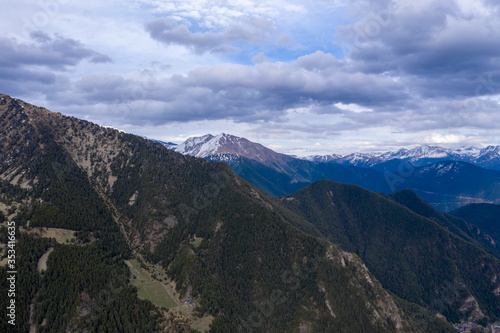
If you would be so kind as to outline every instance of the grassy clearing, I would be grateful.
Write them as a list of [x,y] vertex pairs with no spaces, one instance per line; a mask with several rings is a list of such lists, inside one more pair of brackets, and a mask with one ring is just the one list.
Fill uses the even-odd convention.
[[214,318],[211,316],[207,316],[196,320],[191,323],[191,328],[192,328],[201,332],[208,332],[210,329],[210,325],[212,322]]
[[33,234],[38,235],[42,237],[49,238],[55,238],[58,243],[62,244],[66,244],[70,243],[74,240],[76,240],[75,235],[75,231],[67,229],[55,228],[40,228],[36,227],[38,228],[33,228],[29,230],[23,228],[20,230],[26,232],[29,234]]
[[6,266],[8,262],[8,258],[7,257],[1,260],[0,261],[0,267],[4,267]]
[[203,240],[203,238],[199,237],[195,237],[193,241],[190,243],[194,248],[198,248],[201,244],[201,243]]
[[132,275],[131,284],[138,288],[138,294],[139,298],[148,300],[157,306],[167,309],[167,310],[176,307],[180,305],[178,299],[177,301],[171,296],[167,290],[168,287],[163,284],[152,277],[150,273],[146,269],[142,268],[138,261],[136,259],[132,259],[125,262],[130,267]]
[[[201,332],[209,332],[210,325],[213,320],[213,316],[207,316],[199,318],[193,314],[194,307],[184,302],[180,299],[175,290],[175,283],[169,280],[161,266],[156,265],[146,264],[147,268],[143,268],[137,259],[126,260],[132,274],[131,284],[137,287],[139,298],[151,301],[155,305],[164,309],[164,314],[167,319],[172,316],[176,322],[184,323]],[[199,241],[201,244],[201,237]]]
[[55,248],[50,248],[47,252],[42,255],[43,256],[39,259],[38,266],[38,270],[40,273],[43,269],[45,271],[47,268],[47,261],[50,254],[53,250]]

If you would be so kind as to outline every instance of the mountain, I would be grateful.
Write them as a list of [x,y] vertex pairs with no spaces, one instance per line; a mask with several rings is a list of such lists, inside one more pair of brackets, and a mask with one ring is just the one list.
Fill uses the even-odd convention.
[[332,154],[330,155],[313,155],[305,157],[302,159],[309,161],[319,163],[326,163],[334,161],[335,161],[343,156],[336,154]]
[[290,156],[278,153],[257,143],[252,142],[244,138],[222,133],[218,135],[214,136],[210,134],[200,137],[190,138],[181,144],[176,149],[177,152],[197,157],[205,158],[209,156],[220,154],[228,154],[241,155],[267,165],[280,165],[292,159]]
[[400,176],[394,173],[394,188],[398,190],[406,188],[415,192],[426,201],[439,210],[447,212],[470,203],[500,203],[500,171],[484,169],[468,163],[451,161],[444,161],[430,165],[406,170],[407,174]]
[[[424,145],[409,149],[403,148],[394,152],[376,153],[354,153],[343,156],[334,154],[322,156],[317,155],[303,158],[307,160],[312,160],[316,162],[326,162],[337,163],[343,165],[351,165],[361,167],[375,167],[381,164],[394,160],[402,160],[410,163],[415,166],[423,166],[449,160],[465,162],[488,169],[500,170],[500,146],[489,146],[485,148],[466,147],[458,148],[446,148],[435,146]],[[386,170],[389,171],[395,171],[398,169]]]
[[[422,307],[402,299],[384,289],[360,258],[314,235],[318,230],[306,220],[236,175],[227,165],[179,154],[153,141],[51,112],[5,95],[0,95],[0,195],[1,242],[6,243],[7,226],[15,224],[17,258],[13,264],[3,260],[0,269],[0,293],[7,296],[12,268],[19,268],[16,283],[16,330],[4,320],[0,323],[2,332],[48,332],[79,331],[135,332],[186,332],[195,330],[218,332],[254,331],[259,332],[454,332],[451,326]],[[7,317],[8,296],[0,298],[0,316]],[[490,264],[480,254],[477,259],[485,264],[485,282],[489,279]]]
[[284,205],[308,221],[317,229],[321,236],[345,250],[356,253],[385,288],[404,299],[427,307],[433,311],[442,314],[452,323],[460,319],[478,320],[484,316],[497,319],[500,312],[500,294],[497,286],[500,262],[466,239],[457,236],[434,221],[415,212],[387,197],[364,189],[359,186],[337,183],[322,179],[280,200]]
[[490,235],[494,242],[500,245],[500,205],[490,204],[470,204],[449,213],[456,217],[467,221],[476,227],[482,230]]
[[[240,176],[271,195],[278,196],[288,195],[308,184],[317,180],[325,179],[358,185],[373,191],[387,193],[409,188],[438,210],[450,211],[464,205],[475,202],[500,203],[500,171],[489,170],[475,166],[465,162],[442,161],[419,167],[412,164],[427,159],[449,158],[445,150],[438,147],[420,147],[411,151],[401,150],[396,154],[384,154],[385,163],[372,156],[364,154],[351,154],[343,160],[344,166],[337,163],[320,163],[296,158],[275,152],[249,140],[226,134],[221,134],[216,136],[208,135],[201,137],[187,139],[176,151],[210,160],[226,162]],[[458,151],[464,156],[475,151],[478,157],[483,150],[463,149]]]
[[326,163],[315,163],[276,152],[261,145],[242,138],[226,134],[222,134],[215,136],[209,134],[201,137],[191,138],[180,144],[176,151],[185,154],[215,161],[222,161],[228,163],[240,176],[258,187],[275,196],[279,196],[289,194],[305,185],[317,180],[326,178],[341,182],[357,184],[372,190],[386,192],[390,190],[383,174],[373,170]]
[[170,142],[167,142],[159,140],[153,140],[153,141],[161,144],[167,148],[172,150],[176,150],[178,145],[178,144]]
[[218,154],[207,157],[210,161],[223,162],[227,164],[241,177],[265,192],[275,196],[281,196],[290,194],[310,183],[306,180],[298,181],[292,176],[285,172],[276,171],[276,168],[271,167],[244,156],[232,154]]
[[[465,240],[475,244],[481,247],[488,252],[500,259],[500,243],[494,238],[495,230],[491,228],[487,228],[481,229],[468,220],[455,216],[453,212],[446,214],[435,209],[412,191],[406,189],[391,194],[386,197],[408,208],[414,212],[435,222],[444,228]],[[487,204],[485,206],[491,206]]]

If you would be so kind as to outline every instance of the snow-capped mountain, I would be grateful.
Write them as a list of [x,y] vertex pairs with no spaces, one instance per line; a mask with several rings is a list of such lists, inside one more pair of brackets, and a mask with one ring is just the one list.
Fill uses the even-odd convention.
[[416,166],[421,166],[431,164],[440,161],[448,160],[465,162],[486,168],[500,170],[500,146],[489,146],[485,148],[468,147],[456,148],[445,148],[437,146],[431,146],[425,145],[409,149],[403,148],[393,152],[362,154],[364,153],[353,153],[335,158],[331,158],[327,161],[324,160],[332,155],[326,155],[324,159],[319,156],[303,158],[307,160],[313,160],[316,162],[332,162],[345,165],[350,165],[362,167],[373,167],[379,164],[394,160],[404,160]]
[[278,153],[257,143],[252,142],[244,138],[222,133],[215,136],[210,134],[199,137],[193,137],[188,139],[184,142],[176,147],[176,151],[180,153],[202,158],[206,158],[211,156],[225,154],[232,154],[246,157],[257,161],[266,165],[272,165],[281,164],[284,160],[287,161],[294,158],[287,155]]
[[326,163],[334,161],[342,157],[342,155],[335,154],[331,154],[329,155],[313,155],[305,157],[303,159],[308,161],[320,163]]
[[[320,164],[302,160],[292,156],[278,153],[257,143],[252,142],[246,139],[222,133],[216,136],[210,134],[200,137],[190,138],[177,147],[177,152],[211,160],[226,162],[244,178],[250,181],[260,182],[258,186],[269,186],[281,178],[281,183],[286,184],[287,188],[295,190],[306,184],[316,180],[331,177],[338,181],[358,184],[376,191],[382,191],[386,186],[382,176],[375,180],[371,179],[376,177],[368,177],[367,173],[373,176],[374,171],[358,168],[346,167],[334,164]],[[279,195],[292,193],[284,191],[276,190],[271,193]],[[284,178],[289,178],[285,182]]]
[[466,147],[455,149],[432,146],[421,146],[410,149],[403,148],[393,152],[375,153],[368,154],[356,153],[343,156],[338,155],[316,156],[301,159],[278,153],[262,145],[243,138],[223,133],[215,136],[210,134],[199,137],[190,138],[175,148],[177,152],[228,164],[240,176],[270,194],[280,196],[292,193],[312,182],[322,179],[329,179],[337,182],[355,184],[376,192],[390,193],[402,189],[410,189],[436,207],[444,211],[448,211],[473,202],[495,203],[499,201],[500,172],[479,167],[487,165],[500,167],[500,146],[483,148]]

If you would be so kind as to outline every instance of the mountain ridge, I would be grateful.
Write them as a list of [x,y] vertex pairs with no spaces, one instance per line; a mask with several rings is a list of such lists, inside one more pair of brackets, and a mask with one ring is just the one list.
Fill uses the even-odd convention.
[[[335,163],[339,164],[370,168],[393,160],[400,160],[408,162],[415,166],[423,166],[445,160],[449,160],[465,162],[489,169],[500,170],[500,145],[481,148],[470,146],[466,146],[458,148],[448,148],[426,144],[410,148],[401,148],[395,151],[367,153],[332,154],[322,155],[312,155],[299,158],[301,159],[318,163]],[[266,150],[268,156],[270,149],[258,143],[251,142],[247,139],[233,135],[222,133],[215,136],[209,134],[199,137],[192,137],[177,146],[178,152],[204,158],[209,156],[224,153],[242,155],[266,164],[266,158],[260,158],[255,154],[250,153],[244,149],[235,149],[227,146],[222,140],[227,140],[238,144],[245,143],[245,147],[255,149],[254,147],[258,147],[262,150]],[[290,155],[274,152],[276,154],[294,157]]]
[[[494,299],[498,293],[497,288],[490,289],[490,279],[497,281],[496,274],[492,270],[488,274],[489,278],[479,288],[476,277],[486,272],[466,273],[465,267],[471,267],[483,260],[490,263],[495,270],[500,269],[500,262],[472,243],[461,238],[449,230],[441,223],[418,214],[407,207],[384,196],[367,190],[355,185],[343,184],[325,180],[321,180],[309,185],[294,193],[281,199],[285,206],[303,217],[316,227],[325,238],[342,248],[355,253],[360,256],[382,284],[393,292],[412,302],[432,304],[434,302],[424,290],[447,290],[446,281],[455,286],[453,301],[441,306],[440,312],[452,320],[461,316],[466,312],[474,317],[483,315],[481,308],[490,306],[489,300],[481,305],[467,301],[469,292],[474,293],[481,289],[485,291],[488,299]],[[470,259],[462,258],[463,251],[471,251],[475,253]],[[500,300],[496,300],[497,305],[490,309],[495,313],[494,308],[500,306]],[[434,212],[437,217],[442,213]],[[442,279],[435,279],[438,274]]]
[[[466,162],[489,169],[500,170],[500,145],[496,146],[488,146],[484,148],[469,147],[453,148],[445,148],[437,146],[426,145],[422,145],[410,149],[406,148],[402,148],[396,151],[392,151],[381,153],[353,153],[333,158],[328,159],[328,162],[365,167],[373,167],[379,164],[395,160],[401,160],[406,161],[416,166],[423,166],[440,161],[447,160]],[[322,156],[305,157],[305,159],[312,160],[316,162],[323,162]]]
[[[380,158],[364,154],[349,155],[348,163],[340,164],[334,161],[332,155],[316,162],[300,159],[273,151],[249,140],[226,134],[216,136],[211,135],[188,139],[179,151],[184,154],[196,156],[210,160],[226,162],[241,176],[258,187],[275,196],[287,195],[310,183],[324,178],[339,182],[355,184],[377,192],[389,193],[408,188],[442,211],[450,211],[466,204],[477,202],[493,203],[500,202],[500,171],[482,168],[468,162],[437,158],[447,156],[441,147],[418,148],[411,151],[403,149],[399,151],[399,158],[386,152],[386,162],[380,162]],[[465,156],[473,151],[476,156],[484,156],[481,149],[463,149]],[[489,148],[484,151],[495,152],[497,148]],[[426,162],[421,165],[423,155]]]

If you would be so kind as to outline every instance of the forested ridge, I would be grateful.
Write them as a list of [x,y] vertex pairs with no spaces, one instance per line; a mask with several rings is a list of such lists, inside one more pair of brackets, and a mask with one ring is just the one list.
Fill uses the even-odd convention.
[[[443,220],[435,221],[417,214],[382,194],[373,193],[358,186],[323,180],[310,185],[283,199],[282,202],[290,209],[304,217],[319,230],[322,236],[341,248],[358,254],[372,272],[384,287],[406,300],[422,305],[433,311],[445,315],[451,323],[467,320],[486,322],[495,322],[500,316],[500,300],[498,293],[498,276],[500,272],[500,262],[477,245],[471,244],[473,240],[461,234],[461,230],[457,227],[451,231],[445,228]],[[443,292],[450,292],[453,296],[443,301],[439,295]],[[443,218],[440,212],[435,211],[432,207],[424,206],[432,210],[434,215]],[[401,196],[409,194],[399,193],[395,197],[403,203]]]

